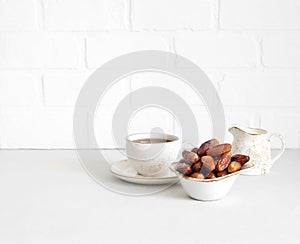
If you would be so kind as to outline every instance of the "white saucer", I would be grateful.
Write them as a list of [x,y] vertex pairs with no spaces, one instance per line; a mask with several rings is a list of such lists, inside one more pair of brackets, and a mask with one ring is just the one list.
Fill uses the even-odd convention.
[[178,179],[177,175],[175,173],[168,169],[163,173],[159,175],[153,176],[145,176],[139,175],[135,169],[129,164],[127,160],[122,160],[120,161],[114,162],[111,166],[110,170],[112,174],[113,175],[118,178],[128,182],[139,184],[151,185],[162,184],[166,184],[175,183]]

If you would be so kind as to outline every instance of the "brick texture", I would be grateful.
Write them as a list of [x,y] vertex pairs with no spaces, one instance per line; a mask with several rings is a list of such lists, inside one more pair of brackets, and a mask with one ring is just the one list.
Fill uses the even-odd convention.
[[24,0],[20,1],[16,0],[10,0],[8,1],[0,1],[0,31],[36,31],[38,28],[37,10],[36,1],[32,0]]
[[291,0],[221,0],[220,13],[220,19],[221,27],[227,29],[296,29],[300,29],[300,17],[299,13],[300,9],[300,5],[299,1]]
[[58,1],[48,0],[44,0],[45,16],[45,27],[50,30],[78,31],[87,30],[93,31],[117,29],[123,29],[125,26],[124,18],[125,20],[125,1],[121,0],[103,0],[99,1],[95,0],[62,0]]
[[80,42],[72,37],[61,36],[31,33],[6,33],[0,35],[0,68],[22,68],[26,69],[37,68],[78,68],[80,64],[80,49],[81,47]]
[[286,32],[266,33],[263,38],[262,44],[263,52],[263,64],[269,67],[284,68],[300,68],[300,33],[292,31],[293,32]]
[[166,1],[154,0],[150,1],[146,0],[132,0],[132,23],[133,29],[137,30],[141,29],[168,30],[172,30],[188,28],[195,29],[208,29],[211,25],[213,15],[211,6],[210,5],[210,1],[206,0],[188,0],[183,2],[179,0],[164,0]]
[[13,72],[9,71],[3,72],[3,70],[0,74],[0,107],[10,107],[17,106],[15,107],[33,106],[41,104],[42,92],[40,84],[40,80],[38,75],[35,75],[28,72]]
[[117,32],[115,33],[104,33],[97,37],[93,37],[87,38],[87,56],[86,56],[88,67],[93,68],[99,67],[103,64],[112,59],[118,56],[131,52],[143,50],[160,50],[169,51],[169,47],[168,44],[162,35],[158,34],[146,33],[137,33]]
[[[224,107],[227,128],[234,123],[255,127],[262,127],[272,132],[281,133],[286,139],[288,148],[300,148],[300,56],[300,1],[292,0],[165,0],[22,0],[1,0],[0,5],[0,148],[75,148],[73,141],[73,113],[77,98],[88,77],[99,67],[110,60],[124,54],[141,50],[159,50],[168,51],[188,58],[205,71],[218,92]],[[171,75],[167,75],[156,72],[145,72],[125,77],[107,91],[94,117],[88,114],[86,105],[79,109],[87,120],[93,120],[95,127],[94,132],[101,148],[116,148],[112,134],[112,119],[116,107],[125,96],[143,87],[156,86],[168,89],[181,97],[191,106],[198,124],[199,142],[209,139],[213,134],[211,120],[203,99],[184,82]],[[148,107],[137,112],[129,123],[128,133],[148,131],[155,127],[160,127],[168,133],[181,136],[184,129],[176,118],[169,113],[157,108]],[[166,63],[180,69],[187,69],[177,58],[176,62]],[[232,142],[232,136],[225,130],[225,142]],[[91,147],[91,141],[82,142],[83,147]],[[272,147],[279,148],[279,142],[274,140]],[[131,106],[137,105],[135,100],[131,97]],[[180,106],[175,100],[166,102]],[[114,67],[119,70],[123,67]]]
[[247,35],[233,32],[221,32],[217,33],[213,32],[182,32],[175,35],[175,45],[177,53],[192,60],[201,67],[250,67],[255,66],[256,60],[256,50],[254,40]]

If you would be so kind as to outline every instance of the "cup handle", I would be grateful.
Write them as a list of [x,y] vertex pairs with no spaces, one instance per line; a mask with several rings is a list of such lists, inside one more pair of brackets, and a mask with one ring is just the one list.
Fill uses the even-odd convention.
[[272,160],[272,164],[280,158],[284,152],[285,151],[286,143],[283,137],[282,136],[282,135],[275,133],[274,133],[270,136],[269,141],[270,143],[271,141],[274,137],[275,137],[279,138],[281,142],[281,147],[280,151],[281,150]]

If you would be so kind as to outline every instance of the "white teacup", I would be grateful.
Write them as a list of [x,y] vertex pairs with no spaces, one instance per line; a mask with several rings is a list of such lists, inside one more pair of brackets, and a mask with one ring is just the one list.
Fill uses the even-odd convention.
[[168,169],[172,162],[176,161],[179,155],[179,152],[181,148],[181,141],[177,136],[160,133],[141,133],[137,134],[133,134],[126,137],[126,152],[128,159],[129,163],[133,166],[138,173],[142,175],[155,175],[163,172]]

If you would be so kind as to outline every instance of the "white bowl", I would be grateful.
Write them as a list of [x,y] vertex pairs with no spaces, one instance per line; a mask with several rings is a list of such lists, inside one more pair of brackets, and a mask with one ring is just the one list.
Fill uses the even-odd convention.
[[187,195],[196,200],[209,201],[218,200],[226,196],[231,189],[233,184],[238,176],[240,174],[249,169],[255,165],[243,165],[242,169],[236,172],[228,174],[224,176],[212,179],[198,179],[186,176],[185,176],[176,170],[177,161],[170,166],[171,170],[176,173],[180,180],[182,186]]

